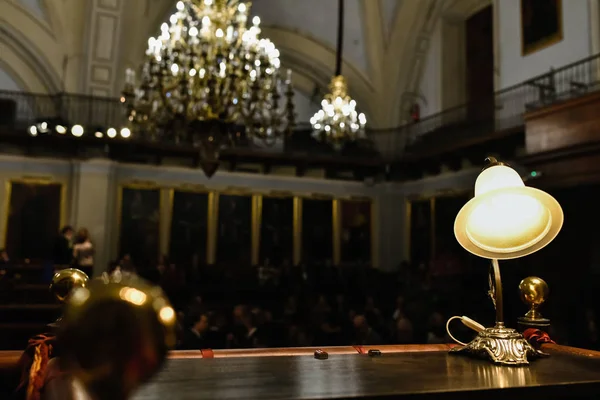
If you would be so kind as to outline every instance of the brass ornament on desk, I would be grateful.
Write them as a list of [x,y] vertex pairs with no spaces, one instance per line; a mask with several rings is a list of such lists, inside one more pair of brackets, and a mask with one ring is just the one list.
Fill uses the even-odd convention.
[[525,329],[528,328],[544,329],[550,326],[550,320],[542,316],[538,309],[547,299],[549,294],[549,289],[547,283],[539,277],[531,276],[522,280],[519,285],[519,291],[521,296],[521,300],[531,309],[522,317],[518,317],[518,324]]
[[85,389],[93,398],[110,399],[126,399],[140,385],[152,377],[161,367],[166,359],[167,351],[175,345],[175,312],[161,289],[150,284],[136,276],[124,273],[117,273],[110,277],[106,275],[91,282],[88,287],[76,289],[70,297],[58,337],[59,345],[61,349],[61,364]]
[[[75,268],[66,268],[55,273],[49,286],[49,290],[58,302],[63,304],[67,302],[70,294],[75,288],[86,287],[89,282],[89,276],[80,270]],[[47,325],[54,329],[61,325],[62,317],[60,317],[55,321]]]
[[456,238],[463,248],[475,255],[491,260],[490,281],[489,293],[496,310],[496,325],[479,332],[477,337],[465,346],[452,349],[451,353],[465,353],[487,358],[495,363],[509,365],[529,364],[528,357],[534,358],[545,354],[534,349],[524,337],[514,329],[505,327],[503,317],[502,285],[498,260],[519,258],[539,250],[551,242],[561,229],[564,217],[561,206],[552,196],[538,189],[526,187],[518,173],[506,164],[499,162],[492,156],[486,159],[487,165],[479,175],[475,184],[475,196],[459,212],[455,221],[454,230]]
[[89,281],[89,276],[79,269],[71,268],[58,271],[54,274],[49,289],[52,294],[59,302],[64,303],[67,301],[69,295],[74,288],[81,287],[86,287]]

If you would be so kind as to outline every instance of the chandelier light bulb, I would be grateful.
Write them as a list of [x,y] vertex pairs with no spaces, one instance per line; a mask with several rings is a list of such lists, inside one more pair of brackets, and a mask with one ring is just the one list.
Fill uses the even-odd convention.
[[183,11],[185,6],[184,5],[183,1],[178,1],[176,7],[178,11]]
[[253,25],[257,28],[260,23],[261,22],[260,17],[256,16],[254,16],[252,20]]
[[110,138],[115,138],[117,134],[117,132],[115,128],[109,128],[107,131],[107,136]]
[[244,4],[246,3],[240,3],[238,6],[238,12],[243,13],[245,13],[247,9],[246,5]]

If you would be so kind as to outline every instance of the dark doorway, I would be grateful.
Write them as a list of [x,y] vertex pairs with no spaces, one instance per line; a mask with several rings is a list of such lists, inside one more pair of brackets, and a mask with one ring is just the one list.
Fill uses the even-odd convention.
[[491,5],[471,16],[466,22],[466,45],[467,99],[469,103],[468,118],[469,122],[486,123],[492,123],[494,115],[494,50],[493,27],[493,9]]
[[11,258],[21,261],[27,259],[38,262],[50,259],[54,241],[58,235],[60,220],[61,199],[62,185],[57,183],[40,184],[24,182],[11,182],[10,188],[9,211],[6,235],[6,250]]

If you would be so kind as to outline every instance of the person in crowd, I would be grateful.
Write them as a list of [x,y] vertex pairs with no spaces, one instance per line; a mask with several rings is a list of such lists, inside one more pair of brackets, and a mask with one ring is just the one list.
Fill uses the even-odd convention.
[[74,231],[71,226],[64,226],[60,231],[60,233],[55,242],[53,252],[53,258],[52,260],[55,265],[70,265],[73,260],[73,247],[72,242]]
[[93,267],[94,261],[94,247],[90,239],[88,230],[85,228],[80,228],[76,236],[75,243],[73,247],[73,256],[76,266],[85,268],[89,268]]
[[395,336],[394,340],[395,344],[410,344],[415,343],[413,333],[413,326],[409,319],[404,317],[397,320],[395,330]]
[[430,316],[429,325],[429,331],[427,335],[427,344],[443,344],[451,342],[447,336],[445,326],[445,321],[441,313],[435,312]]
[[207,336],[209,329],[209,318],[207,314],[201,312],[192,316],[192,323],[190,328],[184,333],[182,342],[179,349],[186,350],[198,350],[208,348],[208,340]]
[[378,345],[383,343],[381,336],[370,326],[365,315],[363,314],[359,314],[354,317],[353,322],[355,333],[354,345]]

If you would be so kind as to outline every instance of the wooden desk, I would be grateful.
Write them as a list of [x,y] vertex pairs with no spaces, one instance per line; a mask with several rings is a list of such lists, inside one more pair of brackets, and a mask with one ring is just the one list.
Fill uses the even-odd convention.
[[[551,357],[534,361],[528,367],[500,367],[485,361],[447,354],[450,345],[414,346],[378,346],[382,356],[374,357],[358,353],[376,347],[366,347],[358,350],[352,347],[321,348],[329,354],[328,360],[317,360],[312,356],[316,348],[214,351],[214,358],[205,358],[199,351],[172,352],[164,370],[134,396],[134,400],[187,399],[339,399],[362,398],[407,399],[512,399],[600,399],[600,353],[554,345],[545,346],[544,350],[551,352]],[[0,360],[8,358],[9,354],[0,354]]]

